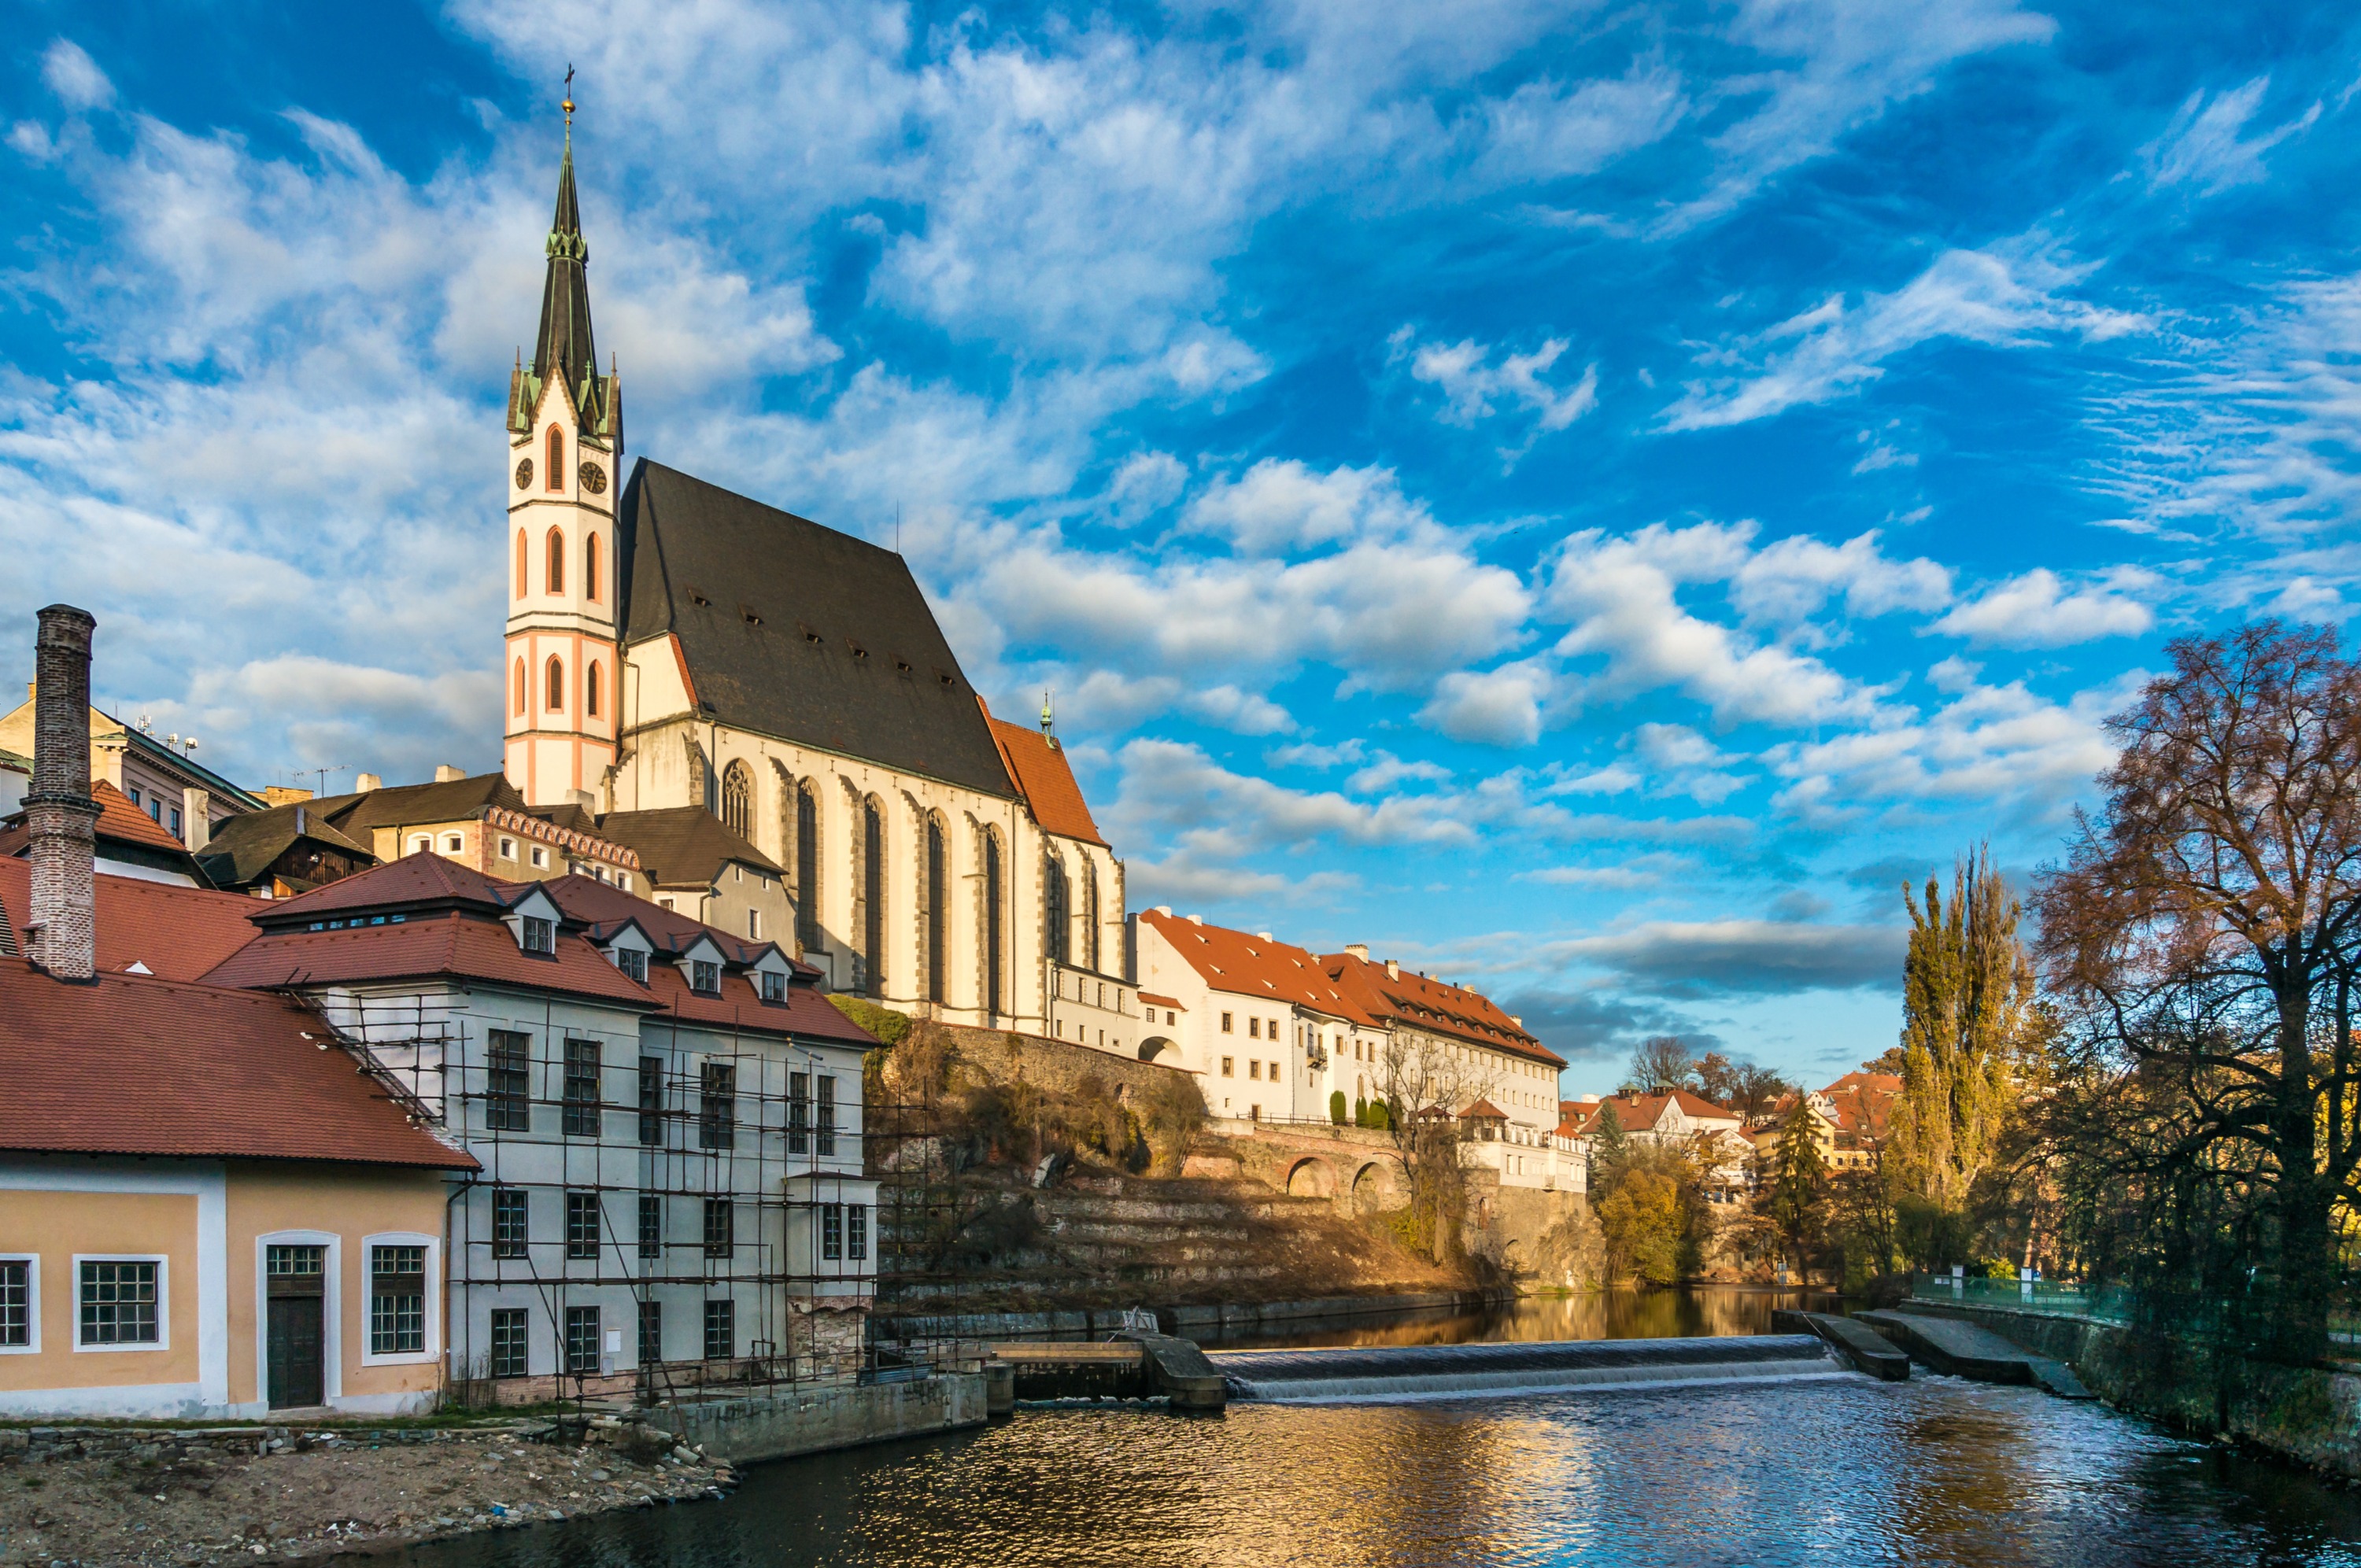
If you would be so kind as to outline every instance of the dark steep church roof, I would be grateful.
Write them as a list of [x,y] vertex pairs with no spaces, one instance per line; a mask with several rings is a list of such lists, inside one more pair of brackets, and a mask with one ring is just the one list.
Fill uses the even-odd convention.
[[701,711],[727,724],[1001,796],[1015,793],[984,714],[907,565],[898,554],[641,458],[632,471],[619,515],[618,566],[627,611],[625,642],[677,635]]

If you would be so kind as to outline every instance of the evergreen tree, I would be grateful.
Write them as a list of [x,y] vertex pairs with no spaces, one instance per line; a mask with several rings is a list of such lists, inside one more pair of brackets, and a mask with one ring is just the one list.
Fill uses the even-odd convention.
[[1817,1118],[1799,1093],[1781,1121],[1781,1135],[1774,1149],[1768,1215],[1784,1249],[1800,1273],[1821,1223],[1821,1205],[1828,1190],[1828,1175],[1818,1141]]

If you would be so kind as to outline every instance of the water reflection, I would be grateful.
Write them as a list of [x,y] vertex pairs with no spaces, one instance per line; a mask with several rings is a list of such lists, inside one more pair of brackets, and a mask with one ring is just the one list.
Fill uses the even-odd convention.
[[2038,1392],[1926,1377],[1898,1386],[1859,1380],[1637,1393],[1555,1395],[1400,1406],[1235,1407],[1223,1419],[1194,1420],[1131,1409],[1038,1409],[986,1431],[756,1467],[730,1500],[417,1550],[398,1560],[414,1568],[961,1568],[988,1564],[1170,1565],[1173,1568],[1729,1563],[2176,1564],[2361,1564],[2361,1502],[2296,1474],[2186,1443],[2095,1405],[2061,1402]]
[[1832,1292],[1775,1288],[1698,1287],[1660,1290],[1620,1289],[1568,1296],[1523,1298],[1490,1314],[1443,1313],[1379,1322],[1350,1319],[1307,1322],[1289,1332],[1222,1341],[1222,1348],[1274,1348],[1321,1345],[1402,1345],[1749,1335],[1770,1332],[1773,1310],[1841,1310],[1840,1299]]

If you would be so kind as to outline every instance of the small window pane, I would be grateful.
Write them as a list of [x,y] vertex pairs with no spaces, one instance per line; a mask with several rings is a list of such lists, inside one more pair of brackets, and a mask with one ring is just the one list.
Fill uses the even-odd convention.
[[848,1258],[854,1261],[866,1260],[868,1246],[868,1210],[864,1204],[848,1204],[846,1208],[846,1243]]
[[823,1260],[841,1260],[843,1238],[843,1205],[835,1203],[820,1205],[821,1234],[821,1254]]
[[32,1307],[30,1283],[31,1265],[28,1259],[0,1259],[0,1347],[21,1348],[29,1347]]
[[526,1376],[528,1372],[529,1314],[525,1309],[495,1309],[491,1313],[491,1375],[495,1377],[515,1377]]
[[569,1191],[566,1195],[567,1257],[576,1260],[595,1259],[598,1255],[600,1213],[598,1194],[588,1191]]
[[568,1039],[565,1042],[566,1062],[564,1087],[564,1130],[566,1135],[598,1137],[601,1130],[601,1047],[597,1041]]
[[420,1245],[391,1245],[371,1248],[370,1354],[380,1354],[421,1353],[424,1351],[425,1248]]
[[663,1198],[657,1193],[644,1192],[639,1195],[638,1205],[637,1245],[638,1255],[642,1258],[660,1258],[663,1249]]
[[565,1368],[567,1373],[588,1375],[598,1373],[600,1350],[600,1318],[598,1307],[569,1307],[566,1310],[565,1334]]
[[486,1125],[492,1130],[530,1131],[530,1038],[521,1032],[495,1030],[489,1033]]
[[522,1259],[528,1255],[528,1195],[522,1190],[501,1188],[493,1192],[493,1256],[503,1259]]
[[146,1262],[83,1262],[80,1274],[81,1341],[83,1344],[151,1343],[159,1343],[157,1263]]
[[638,1309],[638,1362],[644,1366],[662,1361],[662,1302],[653,1300],[640,1302]]
[[734,1355],[734,1302],[725,1299],[708,1301],[704,1304],[704,1355],[707,1360],[726,1360]]
[[703,1220],[703,1236],[704,1253],[707,1257],[724,1258],[734,1255],[734,1205],[729,1198],[708,1198],[704,1201]]

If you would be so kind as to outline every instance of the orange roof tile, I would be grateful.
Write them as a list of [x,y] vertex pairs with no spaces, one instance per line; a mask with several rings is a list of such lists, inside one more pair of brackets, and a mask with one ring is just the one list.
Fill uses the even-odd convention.
[[1403,970],[1392,976],[1382,963],[1342,953],[1323,956],[1318,962],[1375,1019],[1401,1023],[1563,1069],[1566,1061],[1543,1045],[1481,992]]
[[340,1049],[321,1049],[327,1027],[305,1009],[280,996],[137,976],[104,973],[89,985],[56,981],[20,959],[0,959],[0,1076],[10,1088],[0,1099],[0,1148],[179,1157],[305,1159],[470,1170],[478,1162],[410,1123],[404,1112]]
[[[94,878],[96,968],[104,972],[123,972],[137,962],[160,979],[196,981],[256,938],[258,933],[248,918],[258,908],[271,907],[252,897],[101,872]],[[30,862],[22,859],[0,857],[0,924],[21,935],[29,912]]]
[[102,806],[96,828],[97,834],[170,851],[187,852],[184,844],[138,807],[109,782],[96,779],[91,785],[92,797]]
[[1051,737],[989,716],[989,726],[1014,785],[1027,802],[1037,822],[1049,833],[1105,846],[1060,746]]
[[1158,931],[1174,950],[1216,991],[1294,1004],[1352,1023],[1374,1026],[1376,1021],[1322,968],[1321,960],[1305,949],[1250,934],[1148,910],[1138,918]]

